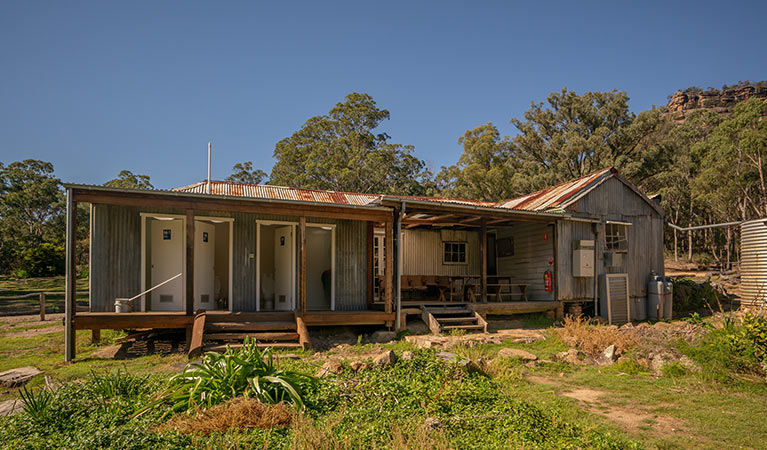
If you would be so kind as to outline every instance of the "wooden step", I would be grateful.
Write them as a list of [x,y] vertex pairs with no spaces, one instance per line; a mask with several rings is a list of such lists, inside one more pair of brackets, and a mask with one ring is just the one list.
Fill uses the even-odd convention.
[[476,321],[476,317],[472,316],[463,316],[461,317],[438,317],[437,320],[441,323],[452,322],[456,323],[457,322],[474,322]]
[[295,320],[291,321],[257,322],[222,322],[208,323],[206,327],[206,332],[225,332],[229,331],[234,332],[259,331],[266,331],[289,330],[295,331],[297,326]]
[[483,330],[484,326],[480,324],[476,324],[472,325],[447,325],[441,328],[445,330],[456,329],[460,329],[471,330],[476,329]]
[[208,333],[204,335],[207,340],[239,340],[241,341],[248,337],[255,339],[259,342],[268,341],[298,341],[299,337],[299,333],[283,332],[266,332],[262,333]]
[[[258,342],[256,347],[262,348],[271,347],[277,349],[283,349],[302,348],[301,344],[297,343],[264,343]],[[223,352],[226,351],[227,345],[210,345],[205,347],[205,351]],[[233,349],[237,349],[242,348],[244,344],[230,344],[227,346]]]
[[437,309],[439,310],[430,309],[426,310],[433,315],[440,315],[453,314],[451,315],[460,314],[473,314],[473,310],[466,308],[459,309]]

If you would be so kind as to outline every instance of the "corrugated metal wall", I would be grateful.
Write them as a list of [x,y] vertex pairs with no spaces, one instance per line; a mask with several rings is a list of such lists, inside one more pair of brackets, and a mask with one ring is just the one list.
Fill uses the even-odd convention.
[[90,293],[91,311],[99,312],[114,311],[114,302],[117,297],[130,298],[140,293],[141,267],[141,238],[140,217],[137,208],[108,205],[93,205],[92,212],[90,262]]
[[742,223],[741,228],[741,303],[757,306],[763,303],[767,297],[767,227],[765,219],[760,219]]
[[[184,211],[105,205],[94,205],[91,244],[91,311],[114,311],[114,298],[119,297],[131,297],[141,292],[141,233],[140,212],[184,215]],[[336,310],[363,310],[367,308],[367,222],[347,220],[332,220],[307,218],[307,223],[321,223],[336,224]],[[235,213],[231,214],[197,211],[195,215],[214,217],[234,217],[233,232],[232,310],[237,311],[256,311],[256,268],[255,259],[250,259],[250,253],[256,254],[256,220],[268,220],[297,222],[297,217]]]
[[[664,276],[663,229],[663,217],[633,191],[616,178],[610,178],[572,206],[575,210],[604,221],[609,220],[633,223],[628,228],[628,251],[623,257],[623,264],[617,267],[604,267],[605,235],[603,228],[596,248],[598,259],[597,274],[612,273],[628,273],[631,298],[646,297],[646,288],[651,270]],[[587,223],[563,220],[558,223],[558,251],[559,255],[558,278],[558,300],[593,300],[593,278],[572,278],[572,241],[579,239],[594,239],[591,224]]]
[[540,223],[521,223],[508,227],[502,227],[497,230],[497,239],[512,237],[514,242],[514,256],[498,257],[498,274],[510,276],[512,283],[527,284],[527,295],[529,300],[554,300],[554,292],[546,292],[544,284],[544,272],[548,270],[554,273],[554,266],[549,264],[549,259],[554,257],[554,226]]
[[[480,239],[478,231],[452,230],[417,230],[403,230],[403,275],[471,275],[478,276],[481,271],[480,251],[479,244]],[[443,264],[443,241],[466,242],[467,264]]]

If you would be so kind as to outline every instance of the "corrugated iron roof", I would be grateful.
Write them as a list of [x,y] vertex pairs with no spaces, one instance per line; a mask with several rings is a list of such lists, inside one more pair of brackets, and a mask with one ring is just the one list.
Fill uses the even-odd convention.
[[[408,200],[432,202],[537,212],[561,210],[613,175],[618,173],[615,168],[609,167],[575,179],[517,198],[496,203],[476,200],[436,197],[385,195],[342,192],[268,185],[261,185],[222,181],[211,181],[211,193],[217,195],[236,196],[282,200],[307,201],[321,203],[363,206],[373,205],[382,197]],[[173,189],[173,191],[199,194],[207,193],[207,181],[202,181],[191,185]]]
[[592,189],[617,172],[614,167],[609,167],[549,188],[544,189],[531,194],[498,203],[498,207],[513,209],[532,211],[547,211],[563,209],[573,202],[587,193]]
[[[381,196],[379,195],[318,190],[268,185],[251,184],[223,181],[211,181],[211,194],[217,195],[236,196],[282,200],[307,201],[321,203],[365,206],[370,204]],[[207,193],[207,182],[204,181],[187,186],[173,189],[174,191],[201,194]]]

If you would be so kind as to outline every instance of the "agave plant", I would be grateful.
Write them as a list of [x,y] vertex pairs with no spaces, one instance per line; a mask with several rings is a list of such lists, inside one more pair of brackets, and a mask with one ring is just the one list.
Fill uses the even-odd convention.
[[28,416],[36,423],[42,423],[46,421],[50,413],[50,408],[54,398],[53,393],[49,390],[44,388],[37,391],[38,392],[29,391],[26,387],[22,387],[20,391],[20,396],[23,403],[23,409]]
[[271,348],[259,349],[254,339],[246,338],[242,347],[235,350],[228,346],[224,353],[206,352],[200,363],[189,363],[183,372],[170,378],[168,388],[157,398],[138,414],[155,407],[170,404],[168,414],[192,409],[198,407],[210,407],[239,396],[253,397],[264,403],[289,402],[300,408],[304,406],[302,394],[317,380],[312,376],[296,372],[281,370],[275,367]]

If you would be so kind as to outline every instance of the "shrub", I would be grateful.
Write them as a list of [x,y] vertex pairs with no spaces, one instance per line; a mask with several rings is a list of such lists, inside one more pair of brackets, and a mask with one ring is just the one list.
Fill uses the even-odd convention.
[[200,407],[210,407],[239,396],[253,397],[264,403],[288,402],[303,408],[302,393],[316,381],[314,377],[296,372],[279,370],[274,365],[271,347],[260,351],[254,339],[246,338],[241,348],[235,350],[230,347],[223,353],[211,352],[206,353],[201,362],[188,364],[183,372],[170,378],[168,388],[141,412],[162,405],[170,405],[168,413],[185,411]]
[[49,243],[42,243],[39,246],[27,249],[21,262],[20,269],[26,272],[31,277],[41,277],[61,275],[65,273],[65,248]]
[[718,304],[723,298],[722,294],[713,287],[709,281],[699,284],[695,281],[689,278],[673,278],[674,287],[673,296],[673,308],[675,312],[685,313],[705,308],[711,310],[718,309]]
[[589,354],[595,357],[599,356],[609,345],[615,344],[618,352],[622,353],[636,345],[636,340],[631,336],[625,333],[621,333],[617,327],[601,325],[597,322],[583,317],[574,317],[568,314],[563,321],[563,327],[556,330],[556,332],[563,343],[571,347],[576,347]]

